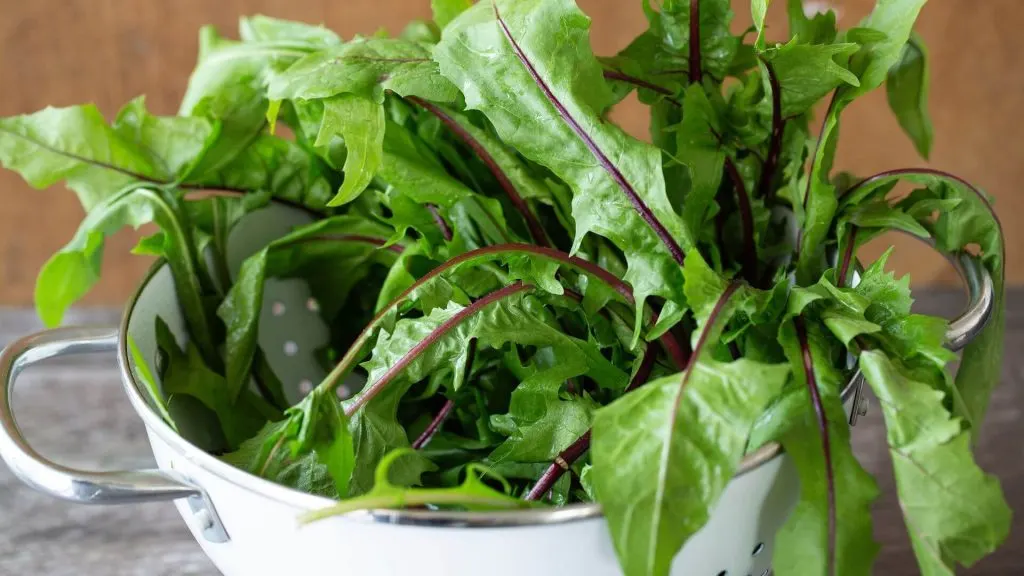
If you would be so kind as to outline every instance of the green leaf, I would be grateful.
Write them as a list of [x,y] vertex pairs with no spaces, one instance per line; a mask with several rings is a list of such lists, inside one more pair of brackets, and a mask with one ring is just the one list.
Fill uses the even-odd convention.
[[427,316],[405,318],[397,322],[392,330],[380,332],[371,357],[364,365],[370,383],[360,394],[347,402],[347,412],[357,410],[355,420],[373,417],[373,432],[387,441],[373,443],[374,451],[361,449],[357,435],[358,466],[355,473],[364,487],[372,470],[388,451],[408,445],[408,440],[400,424],[395,420],[398,403],[412,385],[443,366],[458,372],[465,370],[470,340],[476,340],[478,349],[499,348],[508,343],[552,348],[559,365],[559,374],[577,375],[585,374],[602,386],[620,390],[624,388],[627,376],[604,358],[594,345],[569,336],[552,325],[550,314],[540,301],[529,293],[530,285],[514,284],[468,306],[451,303],[446,308],[435,308]]
[[245,42],[251,43],[268,42],[287,42],[306,43],[316,47],[326,47],[340,44],[341,40],[337,34],[321,25],[315,26],[305,23],[275,18],[263,15],[240,17],[239,28],[240,38]]
[[591,452],[594,489],[604,511],[622,567],[627,576],[668,575],[671,561],[687,540],[703,526],[743,456],[748,435],[756,418],[779,392],[789,372],[788,367],[762,364],[744,359],[726,364],[707,359],[697,362],[685,389],[676,375],[653,381],[595,412]]
[[243,443],[236,451],[220,456],[223,461],[235,467],[273,482],[308,493],[333,498],[339,497],[334,482],[325,465],[319,462],[315,453],[309,452],[295,459],[289,449],[284,449],[277,444],[284,430],[295,425],[291,420],[283,420],[279,422],[268,422],[257,435]]
[[755,42],[755,46],[759,51],[764,49],[765,45],[764,34],[765,21],[771,0],[751,0],[751,14],[753,22],[758,34]]
[[33,114],[0,119],[0,162],[8,169],[16,171],[34,188],[45,188],[63,180],[69,188],[77,193],[80,201],[87,212],[121,189],[139,180],[168,181],[174,177],[153,164],[153,158],[127,137],[108,125],[94,104],[64,108],[47,108]]
[[912,29],[918,15],[927,0],[878,0],[871,14],[861,23],[860,27],[872,32],[880,33],[875,41],[866,44],[859,53],[850,58],[850,68],[860,80],[860,85],[847,89],[843,99],[848,101],[875,89],[882,84],[891,68],[899,61],[905,45],[910,39]]
[[992,551],[1005,540],[1010,528],[1011,512],[1004,499],[996,478],[984,474],[975,463],[970,451],[970,432],[943,407],[943,394],[904,370],[882,352],[868,350],[860,355],[860,367],[879,400],[886,423],[888,444],[893,461],[897,489],[911,541],[923,575],[953,574],[957,564],[969,566]]
[[497,463],[508,460],[523,462],[549,462],[590,429],[592,414],[600,406],[588,396],[564,397],[560,392],[568,379],[579,375],[579,368],[568,368],[560,359],[556,366],[538,372],[521,382],[512,393],[508,414],[492,416],[492,421],[496,418],[507,420],[512,428],[511,435],[487,458],[492,462]]
[[929,86],[928,53],[923,41],[917,34],[912,34],[902,51],[898,60],[888,72],[886,82],[886,88],[889,105],[904,131],[912,140],[919,154],[925,159],[929,158],[933,137],[933,128],[928,112],[928,92]]
[[474,1],[470,0],[431,0],[431,7],[433,15],[433,19],[438,28],[443,29],[460,14],[471,7]]
[[780,428],[771,439],[780,441],[796,466],[801,486],[800,500],[777,536],[772,567],[780,574],[829,574],[829,514],[827,474],[831,474],[834,490],[836,523],[834,544],[836,573],[867,576],[872,573],[872,564],[880,548],[872,536],[871,506],[880,493],[872,476],[862,468],[852,451],[849,424],[839,394],[847,378],[833,364],[826,337],[817,324],[807,322],[807,344],[812,360],[813,376],[825,413],[829,444],[829,462],[825,460],[820,426],[809,394],[804,366],[803,349],[791,322],[780,331],[779,338],[798,380],[784,395],[767,420],[776,422]]
[[156,323],[157,341],[164,358],[164,373],[161,381],[164,392],[168,395],[188,395],[198,400],[216,414],[229,446],[238,446],[259,431],[265,420],[259,413],[255,412],[240,402],[236,403],[228,388],[224,377],[210,369],[204,362],[197,348],[191,342],[187,343],[184,352],[180,349],[174,337],[162,319],[158,318]]
[[448,29],[433,53],[443,73],[464,92],[468,107],[482,111],[493,124],[499,136],[529,159],[548,168],[573,188],[573,216],[576,222],[574,249],[578,250],[586,235],[592,232],[606,237],[624,252],[629,265],[626,279],[633,287],[639,311],[649,295],[661,295],[670,301],[665,310],[669,314],[682,303],[680,266],[683,250],[694,242],[680,219],[673,211],[666,194],[659,150],[632,138],[600,116],[611,97],[600,64],[589,49],[589,20],[568,0],[529,0],[517,2],[480,3],[463,13]]
[[325,100],[323,121],[315,143],[318,147],[328,145],[333,137],[341,137],[344,141],[347,153],[344,168],[345,178],[341,188],[327,206],[338,206],[351,201],[369,185],[382,162],[385,121],[383,107],[365,97],[352,94],[343,94]]
[[[510,490],[508,482],[480,464],[469,464],[466,468],[466,476],[461,486],[450,488],[409,488],[393,483],[393,467],[403,459],[418,456],[412,449],[396,449],[381,460],[375,473],[375,480],[372,490],[362,496],[350,499],[324,509],[310,512],[302,516],[302,522],[306,523],[363,509],[402,508],[409,506],[422,506],[430,504],[449,507],[453,506],[473,510],[495,510],[531,508],[536,504],[507,495]],[[483,482],[485,478],[499,481],[505,489],[503,493],[495,490]]]
[[150,163],[161,173],[160,180],[179,182],[185,179],[197,163],[201,161],[206,151],[220,135],[220,125],[205,118],[182,117],[178,116],[164,117],[151,115],[145,108],[145,98],[140,96],[130,102],[121,109],[113,125],[114,131],[127,140],[134,143],[140,151],[149,156]]
[[177,427],[168,410],[166,398],[157,381],[150,370],[147,362],[132,337],[128,335],[127,340],[129,350],[136,373],[143,384],[151,405],[171,428],[177,432]]
[[[221,134],[194,172],[200,176],[218,171],[245,149],[263,130],[268,102],[265,93],[266,78],[273,70],[282,70],[318,47],[314,44],[289,40],[274,40],[238,42],[221,38],[212,26],[201,28],[199,39],[199,55],[197,65],[190,78],[179,109],[179,115],[218,119],[222,125]],[[260,26],[256,22],[250,28]],[[264,33],[248,30],[256,34]],[[244,22],[241,29],[246,30]]]
[[335,186],[329,178],[329,170],[323,163],[294,142],[262,133],[240,153],[216,171],[206,173],[188,183],[214,188],[222,188],[271,192],[273,197],[292,202],[316,211],[323,211],[334,193]]
[[[930,232],[913,217],[898,206],[891,205],[883,199],[879,201],[859,203],[841,217],[841,226],[847,222],[862,228],[880,228],[888,230],[897,230],[906,232],[921,238],[930,238]],[[838,236],[842,238],[843,234],[841,230]]]
[[884,39],[873,39],[849,59],[849,70],[859,79],[859,86],[844,85],[837,88],[826,115],[812,163],[803,203],[806,208],[802,227],[803,231],[798,259],[798,280],[802,283],[811,282],[825,267],[823,255],[825,239],[833,221],[837,207],[835,188],[829,181],[837,145],[840,114],[852,100],[873,90],[883,82],[888,71],[897,61],[904,45],[909,39],[912,27],[925,0],[878,0],[872,13],[862,24],[863,30],[885,35]]
[[805,44],[792,40],[784,45],[766,50],[763,56],[772,65],[778,79],[781,97],[783,117],[795,116],[806,112],[823,97],[839,86],[844,85],[858,86],[860,82],[854,74],[835,61],[836,58],[847,57],[858,50],[858,45],[850,43],[834,44]]
[[[740,38],[732,34],[730,27],[733,16],[729,0],[702,0],[699,7],[700,49],[702,71],[719,80],[725,76],[740,44]],[[649,2],[645,2],[645,8],[653,33],[659,37],[667,50],[676,53],[685,55],[689,52],[690,34],[690,10],[691,2],[687,0],[666,0],[660,3],[660,11],[651,10]]]
[[204,291],[200,284],[189,230],[181,222],[178,204],[169,193],[142,188],[128,188],[110,197],[89,212],[71,241],[49,259],[41,270],[36,283],[35,298],[37,312],[46,325],[53,326],[59,324],[69,306],[86,294],[99,278],[105,237],[126,226],[138,227],[154,220],[164,232],[164,252],[172,271],[179,302],[183,310],[190,332],[208,362],[214,355],[212,333],[202,299]]
[[[973,246],[980,247],[982,263],[992,279],[995,297],[992,314],[984,328],[964,349],[956,379],[956,388],[962,404],[955,415],[965,420],[972,427],[983,421],[992,391],[999,382],[1001,372],[1005,323],[1005,248],[1002,227],[985,193],[960,178],[938,171],[922,169],[884,173],[868,181],[871,185],[882,186],[901,179],[927,187],[929,198],[948,203],[949,209],[939,212],[938,219],[931,223],[931,209],[920,214],[935,241],[938,250],[961,257]],[[888,312],[888,318],[909,314],[909,279],[905,277],[895,289],[886,292],[894,301]],[[879,291],[891,284],[883,278]],[[884,258],[879,265],[884,266]]]
[[438,67],[430,58],[430,46],[405,40],[388,38],[369,38],[355,40],[346,44],[313,53],[296,62],[284,71],[270,77],[267,95],[270,100],[291,99],[319,99],[349,93],[368,97],[379,103],[383,102],[385,89],[402,96],[415,95],[435,102],[454,102],[458,100],[458,92],[452,84],[438,73]]
[[726,156],[721,144],[714,134],[722,132],[721,123],[703,88],[697,85],[692,85],[686,90],[683,105],[686,112],[678,129],[676,150],[681,162],[688,168],[690,177],[690,188],[686,194],[683,209],[683,220],[690,231],[697,231],[702,228],[707,210],[719,190]]

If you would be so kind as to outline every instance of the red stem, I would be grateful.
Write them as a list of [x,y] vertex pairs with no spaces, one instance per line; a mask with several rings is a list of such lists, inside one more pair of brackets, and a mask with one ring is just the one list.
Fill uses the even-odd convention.
[[734,186],[743,229],[743,262],[742,266],[744,277],[751,283],[755,283],[757,276],[757,257],[752,210],[749,196],[741,176],[733,160],[727,156],[725,163],[726,169]]
[[424,99],[409,95],[406,99],[423,108],[435,116],[460,139],[475,152],[496,179],[509,198],[513,205],[525,221],[530,234],[534,242],[543,245],[551,245],[543,228],[523,198],[497,162],[484,146],[457,121],[443,109]]
[[625,82],[636,86],[648,89],[662,95],[669,96],[666,100],[677,107],[681,107],[681,103],[671,96],[675,95],[671,90],[637,77],[632,76],[616,70],[604,70],[604,77],[607,79]]
[[620,170],[597,144],[593,137],[585,130],[553,92],[516,40],[494,4],[495,17],[512,50],[527,72],[548,101],[556,110],[560,117],[587,148],[612,180],[616,183],[639,216],[645,221],[662,243],[671,256],[681,267],[684,263],[685,255],[680,246],[648,206],[643,201],[633,186],[625,177]]
[[815,412],[823,449],[823,454],[826,468],[825,475],[826,480],[828,515],[828,546],[826,564],[826,574],[831,575],[835,573],[836,515],[836,504],[835,483],[827,418],[817,385],[813,364],[813,357],[808,343],[806,331],[802,317],[796,316],[794,322],[801,350],[807,385]]
[[[453,409],[455,404],[453,399],[448,399],[431,422],[423,432],[411,445],[412,449],[417,450],[423,448],[436,434]],[[471,339],[467,349],[467,362],[463,374],[465,379],[468,379],[471,373],[477,347],[477,339]]]
[[[528,500],[538,500],[544,497],[565,472],[569,470],[574,462],[589,449],[591,432],[589,430],[567,448],[560,453],[545,471],[524,498]],[[631,391],[647,382],[653,369],[658,349],[649,346],[646,350],[636,373],[626,388],[626,392]]]
[[847,237],[847,241],[839,268],[836,281],[839,288],[845,288],[848,272],[853,260],[855,242],[856,240],[857,226],[851,224]]
[[689,27],[690,37],[688,66],[689,68],[689,79],[691,83],[701,83],[702,77],[701,43],[700,24],[700,0],[690,0]]
[[556,456],[555,460],[545,471],[528,493],[524,496],[525,500],[535,501],[541,499],[553,486],[564,473],[570,469],[573,463],[590,448],[591,432],[588,430],[572,444]]
[[441,215],[437,206],[433,204],[428,204],[426,205],[432,216],[435,223],[441,232],[445,241],[449,242],[453,239],[453,234],[451,228]]
[[[570,469],[572,464],[590,448],[591,430],[587,432],[559,454],[554,461],[545,471],[525,497],[528,500],[537,500],[544,496],[564,473]],[[729,299],[740,286],[739,282],[733,281],[727,287],[716,303],[707,320],[692,354],[687,361],[679,393],[676,399],[677,403],[681,401],[682,395],[681,391],[686,385],[694,363],[699,356],[708,336]],[[648,347],[637,373],[627,387],[626,393],[644,384],[650,375],[654,360],[654,348]]]
[[532,290],[534,286],[520,282],[516,282],[508,286],[491,293],[476,301],[459,311],[428,334],[419,342],[411,348],[400,358],[376,381],[363,390],[345,410],[347,416],[351,416],[372,399],[411,363],[418,356],[424,352],[446,334],[467,319],[489,305],[516,294]]
[[422,449],[434,436],[439,430],[443,422],[449,415],[454,407],[454,400],[448,399],[441,409],[421,435],[411,444],[411,448],[415,450]]

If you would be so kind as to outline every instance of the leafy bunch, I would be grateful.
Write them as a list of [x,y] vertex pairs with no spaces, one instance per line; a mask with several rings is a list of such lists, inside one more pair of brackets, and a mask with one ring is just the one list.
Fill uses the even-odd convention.
[[[650,27],[617,55],[598,58],[589,47],[589,19],[569,0],[433,0],[434,22],[412,22],[397,38],[382,34],[343,40],[327,29],[259,16],[242,19],[239,42],[202,30],[198,62],[177,116],[153,116],[138,97],[109,122],[90,104],[0,120],[0,161],[38,188],[62,181],[77,194],[88,215],[71,241],[41,270],[35,299],[42,318],[52,324],[97,281],[106,237],[122,227],[156,223],[160,232],[141,240],[135,252],[163,257],[171,268],[190,340],[183,349],[162,321],[155,326],[161,357],[136,359],[155,406],[191,442],[260,477],[339,501],[316,518],[368,507],[432,506],[479,510],[600,502],[626,574],[667,574],[675,553],[703,526],[744,456],[772,442],[780,442],[799,469],[802,499],[777,537],[773,565],[778,574],[869,574],[876,551],[869,512],[878,487],[853,456],[842,391],[858,369],[880,400],[906,525],[924,574],[949,574],[991,552],[1007,535],[1010,514],[997,483],[974,464],[971,444],[997,380],[1002,351],[1004,246],[999,225],[986,194],[955,176],[927,169],[898,169],[863,178],[832,171],[842,114],[848,104],[884,83],[895,115],[924,156],[933,138],[927,114],[927,51],[910,29],[925,0],[882,0],[858,27],[838,31],[833,13],[806,16],[799,0],[788,0],[790,34],[785,42],[768,42],[764,23],[769,0],[750,0],[754,28],[734,36],[728,0],[643,1]],[[909,280],[885,271],[886,256],[862,270],[855,257],[859,246],[889,229],[914,234],[954,257],[980,257],[996,288],[995,310],[980,337],[967,346],[955,380],[945,344],[946,320],[912,313]],[[328,376],[294,406],[257,341],[265,281],[281,277],[305,279],[332,334],[320,355]],[[310,212],[313,220],[262,248],[235,271],[228,266],[227,239],[236,223],[274,201]],[[650,111],[650,143],[633,138],[608,119],[608,110],[634,90]],[[891,194],[899,180],[915,185],[908,195]],[[366,383],[351,397],[344,393],[354,380]]]

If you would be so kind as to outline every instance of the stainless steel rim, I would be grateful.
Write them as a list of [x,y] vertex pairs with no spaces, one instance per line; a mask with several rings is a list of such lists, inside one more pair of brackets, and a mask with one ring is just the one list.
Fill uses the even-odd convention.
[[[125,391],[144,424],[178,454],[199,468],[239,488],[297,509],[311,510],[330,506],[334,501],[277,484],[242,471],[197,448],[175,432],[165,423],[144,398],[128,363],[127,332],[129,320],[140,295],[164,262],[159,260],[150,270],[125,308],[121,323],[117,350],[118,362]],[[559,508],[489,512],[470,512],[378,509],[345,514],[344,519],[381,523],[454,528],[519,527],[556,524],[602,518],[603,514],[599,504],[573,504]],[[951,259],[965,281],[969,301],[966,311],[950,324],[946,339],[954,350],[961,348],[983,328],[991,313],[994,296],[992,280],[976,258],[964,254]],[[765,445],[744,457],[734,477],[750,472],[782,455],[782,446],[774,442]],[[863,380],[858,370],[840,393],[844,402],[858,392]]]

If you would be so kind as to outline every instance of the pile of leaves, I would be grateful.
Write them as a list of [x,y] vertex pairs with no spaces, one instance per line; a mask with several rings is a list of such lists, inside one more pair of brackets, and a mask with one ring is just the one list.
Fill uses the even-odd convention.
[[[1006,537],[1011,516],[997,482],[975,465],[971,445],[999,376],[1003,327],[1003,240],[987,195],[955,176],[928,169],[897,169],[866,177],[832,171],[842,113],[852,101],[885,83],[892,110],[923,156],[929,152],[926,51],[910,29],[925,0],[881,0],[860,26],[840,31],[833,13],[806,16],[799,0],[788,0],[789,40],[777,44],[765,38],[766,0],[749,2],[755,27],[734,36],[728,0],[644,0],[649,28],[617,55],[599,58],[590,50],[588,18],[569,0],[433,0],[434,22],[413,22],[396,38],[383,33],[343,40],[328,29],[260,16],[242,19],[239,42],[202,30],[198,62],[177,116],[153,116],[138,97],[109,122],[90,104],[0,119],[0,161],[38,188],[64,181],[88,211],[79,231],[40,273],[35,301],[43,319],[51,325],[98,280],[105,238],[123,227],[155,223],[160,231],[142,240],[134,251],[167,260],[191,338],[182,350],[164,323],[157,323],[160,358],[137,358],[161,377],[147,381],[163,418],[198,446],[255,475],[339,501],[316,517],[369,507],[427,506],[493,510],[597,501],[602,507],[625,573],[667,575],[672,557],[705,522],[744,456],[771,442],[780,442],[799,470],[802,499],[777,537],[773,562],[776,574],[869,574],[876,551],[869,512],[879,488],[853,457],[841,391],[859,369],[880,400],[902,510],[923,574],[947,574],[990,553]],[[996,310],[952,377],[943,319],[912,313],[909,281],[885,270],[886,257],[860,269],[857,248],[889,229],[928,239],[942,252],[980,257],[996,285]],[[332,334],[319,356],[330,375],[293,406],[257,341],[264,284],[269,277],[305,279]],[[274,201],[308,210],[315,218],[248,258],[236,274],[228,268],[225,245],[234,224]],[[650,112],[650,143],[631,137],[607,118],[608,110],[635,90]],[[348,399],[337,393],[354,377],[366,385]],[[913,184],[910,194],[892,194],[900,180]]]

